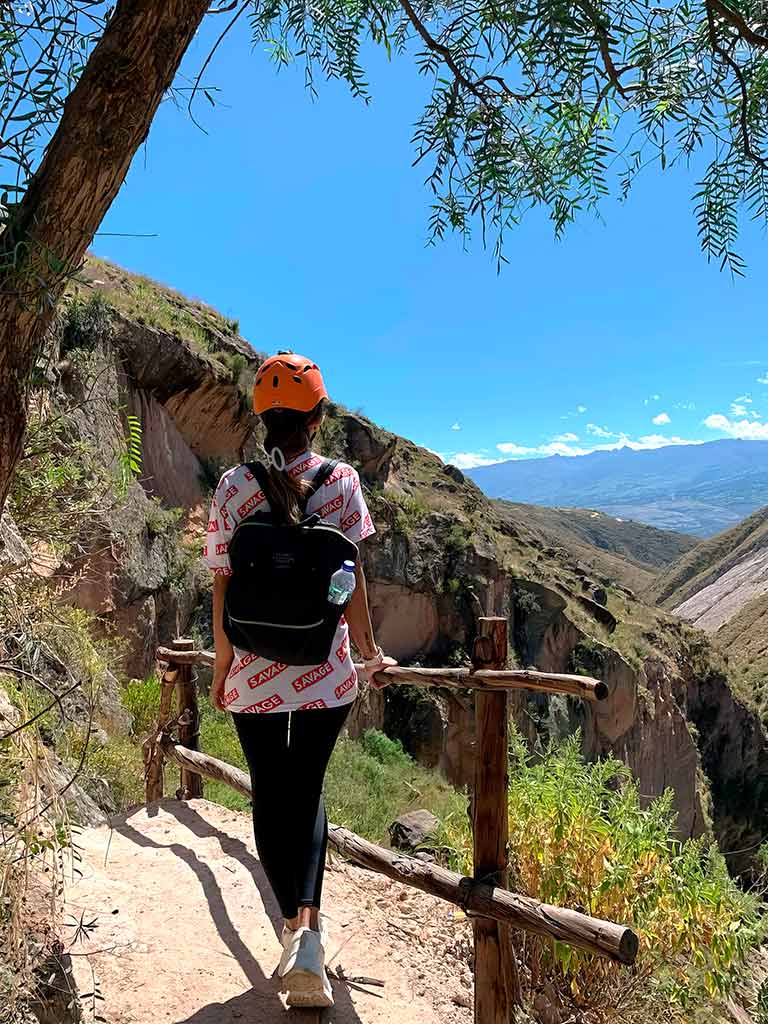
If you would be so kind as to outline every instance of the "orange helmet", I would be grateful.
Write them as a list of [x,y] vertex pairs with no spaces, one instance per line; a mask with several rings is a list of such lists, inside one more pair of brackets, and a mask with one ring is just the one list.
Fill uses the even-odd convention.
[[316,363],[306,357],[290,352],[282,352],[266,359],[257,372],[253,389],[253,406],[255,414],[261,414],[270,409],[288,409],[303,412],[311,412],[322,399],[328,396],[320,370]]

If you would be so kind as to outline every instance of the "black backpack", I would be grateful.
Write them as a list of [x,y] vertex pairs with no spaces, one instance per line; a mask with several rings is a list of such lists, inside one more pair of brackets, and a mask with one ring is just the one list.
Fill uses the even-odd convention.
[[[277,524],[271,511],[257,511],[237,524],[228,547],[232,572],[226,592],[223,621],[225,633],[234,646],[286,665],[320,665],[328,660],[343,607],[328,602],[330,579],[346,560],[357,562],[358,548],[340,530],[314,514],[293,525]],[[333,473],[338,462],[324,460],[310,484],[304,506]],[[260,463],[246,463],[269,500],[269,471]]]

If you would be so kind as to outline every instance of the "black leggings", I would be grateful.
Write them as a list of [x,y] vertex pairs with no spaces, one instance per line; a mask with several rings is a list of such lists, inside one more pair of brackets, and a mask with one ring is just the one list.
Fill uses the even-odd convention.
[[240,742],[250,770],[255,841],[260,860],[285,919],[296,918],[299,907],[320,907],[327,843],[327,823],[322,792],[327,763],[352,705],[338,707],[298,711],[291,713],[235,713],[233,717]]

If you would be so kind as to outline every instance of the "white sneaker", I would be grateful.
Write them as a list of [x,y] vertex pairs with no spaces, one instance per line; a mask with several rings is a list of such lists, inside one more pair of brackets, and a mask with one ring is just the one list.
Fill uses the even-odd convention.
[[[287,964],[290,957],[292,944],[297,931],[284,924],[282,929],[281,942],[283,950],[277,971],[279,977],[283,977],[286,971]],[[327,920],[325,916],[322,912],[318,912],[318,930],[320,937],[320,942],[325,956],[327,954],[329,939],[329,933]]]
[[327,919],[322,912],[318,911],[318,928],[321,944],[326,955],[327,955],[329,944],[329,932]]
[[282,988],[285,993],[288,1006],[299,1007],[333,1007],[333,998],[331,986],[325,968],[325,953],[319,932],[306,928],[301,928],[292,933],[282,973],[283,983]]
[[297,934],[296,930],[290,928],[284,924],[281,937],[281,941],[283,948],[283,952],[278,967],[278,975],[282,978],[286,971],[287,964],[291,953],[291,949],[294,938]]

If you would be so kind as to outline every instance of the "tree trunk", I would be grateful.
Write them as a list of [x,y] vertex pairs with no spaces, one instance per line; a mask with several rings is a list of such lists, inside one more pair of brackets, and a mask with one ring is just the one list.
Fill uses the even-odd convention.
[[112,18],[63,109],[62,118],[23,199],[0,239],[0,515],[8,494],[12,473],[20,455],[26,426],[27,383],[67,280],[78,268],[97,229],[122,184],[136,150],[145,139],[161,98],[171,85],[182,58],[209,5],[210,0],[119,0]]

